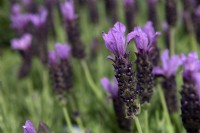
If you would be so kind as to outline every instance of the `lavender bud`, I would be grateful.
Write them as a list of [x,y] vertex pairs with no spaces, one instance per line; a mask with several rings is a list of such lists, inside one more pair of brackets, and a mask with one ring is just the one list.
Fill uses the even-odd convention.
[[200,97],[199,92],[200,88],[199,84],[200,80],[200,72],[199,74],[200,69],[199,64],[200,66],[200,62],[198,59],[197,53],[190,53],[187,58],[184,59],[183,63],[184,67],[183,74],[183,79],[184,83],[182,87],[183,89],[181,92],[182,99],[181,100],[181,111],[182,111],[181,115],[183,123],[184,126],[188,133],[198,133],[200,130]]
[[131,31],[133,28],[135,24],[135,11],[134,13],[135,7],[135,0],[123,0],[124,4],[125,13],[125,17],[128,29],[128,31]]
[[177,1],[175,0],[166,0],[165,7],[166,13],[166,17],[167,23],[171,26],[175,26],[176,25],[177,17]]
[[148,19],[152,22],[154,27],[156,28],[157,24],[157,19],[156,6],[157,0],[147,0],[148,4]]
[[89,0],[87,1],[88,5],[89,11],[91,22],[95,24],[96,23],[98,23],[99,19],[99,17],[97,5],[97,0]]
[[73,1],[68,1],[70,2],[66,2],[62,5],[61,6],[62,13],[64,17],[66,26],[67,33],[69,42],[70,42],[71,45],[72,43],[72,52],[73,56],[79,59],[83,59],[85,56],[85,48],[83,42],[82,42],[80,33],[79,26],[77,22],[77,15],[75,13]]
[[115,23],[116,22],[118,18],[117,17],[117,0],[105,0],[106,14],[108,14],[109,17],[112,18],[112,22]]
[[153,23],[149,22],[143,27],[135,27],[133,32],[129,33],[132,38],[134,39],[138,52],[139,53],[136,53],[137,58],[136,62],[137,74],[136,72],[137,80],[137,90],[139,94],[141,104],[150,102],[151,97],[153,93],[153,80],[154,78],[152,72],[153,67],[151,54],[152,56],[152,51],[154,48],[155,43],[157,39],[157,38],[160,34],[159,32],[155,32],[152,26],[152,24]]
[[129,54],[126,53],[126,50],[127,46],[132,38],[131,34],[127,36],[127,38],[126,40],[124,35],[126,28],[122,23],[118,22],[117,22],[112,29],[110,29],[108,33],[109,34],[103,33],[103,38],[105,42],[105,44],[108,50],[112,52],[115,56],[115,59],[109,56],[108,58],[114,62],[113,67],[114,65],[115,72],[115,76],[118,82],[118,89],[119,87],[118,95],[124,103],[125,105],[126,113],[126,117],[131,118],[129,117],[134,117],[138,112],[138,108],[136,104],[136,93],[135,88],[136,90],[136,85],[135,76],[132,69],[132,64],[129,60]]

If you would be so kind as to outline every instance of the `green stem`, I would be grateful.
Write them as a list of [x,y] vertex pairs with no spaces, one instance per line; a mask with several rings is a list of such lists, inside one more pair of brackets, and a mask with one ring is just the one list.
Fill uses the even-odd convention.
[[175,28],[171,27],[170,32],[170,53],[171,55],[175,54]]
[[171,122],[169,114],[166,103],[162,89],[160,87],[158,88],[159,92],[159,93],[161,100],[162,105],[164,110],[164,114],[166,118],[168,124],[170,128],[168,128],[168,129],[170,133],[174,133],[174,132]]
[[81,63],[85,73],[86,78],[92,90],[95,94],[98,99],[101,100],[101,93],[99,93],[98,88],[95,84],[94,81],[93,81],[90,73],[86,62],[84,61],[86,60],[82,60]]
[[67,123],[67,125],[70,131],[70,133],[73,133],[73,129],[71,121],[69,115],[67,108],[63,105],[62,109],[63,109],[64,116]]
[[195,36],[196,35],[192,34],[190,36],[190,42],[192,46],[192,50],[195,51],[198,49],[196,43],[197,45],[196,41]]
[[79,116],[77,119],[76,117],[76,121],[78,125],[81,130],[82,133],[84,133],[84,127],[82,122]]
[[142,130],[138,117],[136,117],[134,118],[138,132],[139,133],[143,133]]
[[145,115],[145,133],[149,133],[149,129],[148,120],[148,110],[146,110],[144,111]]

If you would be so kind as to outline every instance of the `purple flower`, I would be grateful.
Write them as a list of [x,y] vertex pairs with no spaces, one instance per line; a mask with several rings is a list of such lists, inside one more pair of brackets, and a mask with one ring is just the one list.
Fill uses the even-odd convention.
[[195,11],[195,14],[200,17],[200,7],[199,5]]
[[112,85],[108,78],[104,77],[105,78],[101,78],[101,83],[103,87],[106,92],[111,93],[109,94],[113,97],[116,97],[118,94],[118,84],[116,79],[114,77],[113,82],[113,83]]
[[175,55],[173,55],[170,59],[169,54],[169,50],[165,50],[162,55],[161,58],[163,66],[161,67],[154,67],[153,72],[153,74],[157,75],[161,75],[165,77],[169,77],[174,76],[178,68],[182,63],[181,58],[179,56]]
[[34,26],[39,27],[44,25],[46,21],[48,13],[48,12],[45,8],[41,8],[39,14],[32,14],[30,15],[30,19]]
[[10,19],[11,21],[11,27],[14,29],[20,30],[26,27],[29,22],[30,22],[30,14],[14,14],[16,15],[11,15]]
[[153,50],[153,46],[154,46],[157,39],[157,38],[160,34],[159,32],[155,32],[154,28],[153,27],[152,22],[148,21],[144,27],[135,27],[133,32],[129,33],[129,35],[128,35],[130,39],[134,39],[137,48],[139,53],[146,52],[151,52],[152,48]]
[[31,3],[32,5],[33,0],[22,0],[23,4],[26,6],[30,5]]
[[74,3],[73,0],[68,0],[70,1],[67,1],[62,4],[61,5],[61,11],[63,15],[65,20],[69,21],[74,20],[78,17],[76,13],[75,15]]
[[199,72],[197,73],[196,73],[193,75],[195,83],[196,86],[195,86],[197,94],[198,94],[200,100],[200,72]]
[[24,128],[24,133],[36,133],[36,131],[33,124],[30,120],[28,120],[24,123],[26,124],[22,127]]
[[56,43],[55,46],[55,48],[56,56],[57,54],[58,58],[63,59],[68,59],[70,57],[71,53],[71,49],[69,45],[67,44]]
[[116,23],[115,23],[114,27],[109,30],[108,34],[107,34],[103,32],[103,34],[102,35],[105,42],[106,48],[111,52],[117,57],[122,57],[124,56],[126,52],[127,46],[129,43],[131,39],[129,35],[127,37],[127,42],[125,42],[126,38],[125,40],[125,34],[124,36],[126,28],[122,23],[118,22]]
[[12,15],[19,15],[21,12],[21,6],[18,4],[14,4],[12,7],[11,11]]
[[151,4],[157,4],[155,3],[159,0],[148,0],[148,3]]
[[189,78],[194,78],[194,74],[200,71],[200,61],[198,59],[198,54],[196,52],[192,52],[188,54],[188,57],[187,57],[183,55],[182,58],[184,68],[183,71],[183,76],[185,79],[192,80]]
[[32,42],[32,35],[25,33],[27,34],[24,34],[21,38],[17,39],[15,39],[11,40],[11,47],[14,49],[21,50],[25,50],[29,48]]

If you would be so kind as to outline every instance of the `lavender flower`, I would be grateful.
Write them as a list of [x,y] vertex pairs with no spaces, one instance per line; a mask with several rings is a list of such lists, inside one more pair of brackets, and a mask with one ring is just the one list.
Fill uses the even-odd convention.
[[161,67],[154,67],[153,71],[152,73],[159,76],[162,76],[164,79],[162,83],[162,84],[164,91],[165,98],[169,112],[172,113],[178,111],[178,100],[176,95],[177,93],[175,75],[178,68],[182,63],[181,58],[179,56],[175,55],[173,55],[170,59],[169,54],[169,50],[165,50],[162,55],[161,58],[163,66]]
[[29,48],[30,48],[32,40],[32,36],[29,34],[28,33],[24,34],[21,38],[17,39],[15,39],[11,40],[11,47],[14,49],[25,51],[26,50]]
[[83,59],[85,56],[85,48],[83,43],[81,39],[80,33],[79,26],[77,23],[77,15],[75,14],[74,3],[73,5],[73,0],[69,0],[71,1],[66,2],[62,5],[61,6],[62,13],[64,17],[66,30],[67,31],[68,39],[70,43],[72,46],[72,52],[73,56],[74,56],[79,59]]
[[179,56],[175,55],[170,58],[169,55],[169,50],[165,50],[162,55],[161,58],[163,66],[161,67],[154,67],[153,72],[156,76],[157,75],[169,78],[169,77],[174,76],[175,76],[176,72],[178,68],[182,63],[182,62]]
[[113,23],[115,23],[116,22],[118,18],[117,17],[117,1],[115,0],[105,0],[105,2],[106,14],[108,14],[109,18],[111,18]]
[[69,92],[69,91],[72,87],[72,76],[71,65],[69,61],[71,50],[69,46],[70,45],[65,44],[57,43],[55,45],[55,51],[50,51],[49,54],[49,67],[51,78],[51,82],[52,80],[53,87],[58,94],[60,100],[64,100],[64,95],[66,91]]
[[148,18],[151,22],[152,21],[154,27],[156,28],[157,22],[156,6],[157,0],[147,0],[148,6]]
[[101,79],[101,83],[103,87],[106,92],[110,93],[111,97],[112,97],[113,103],[114,108],[116,117],[117,117],[117,121],[120,128],[124,130],[129,131],[131,130],[131,121],[130,119],[126,119],[125,117],[125,113],[124,104],[120,99],[118,96],[118,84],[116,79],[114,78],[113,84],[111,84],[108,78],[105,77]]
[[196,37],[197,40],[200,45],[200,26],[199,28],[200,22],[200,6],[198,6],[194,12],[193,18],[194,26]]
[[12,4],[11,14],[14,15],[19,15],[21,12],[21,6],[18,4],[14,4],[13,6]]
[[145,26],[143,27],[136,27],[133,32],[129,33],[131,37],[132,38],[134,39],[138,52],[139,53],[136,53],[137,58],[136,62],[137,68],[137,90],[139,94],[140,100],[140,101],[142,104],[148,102],[150,102],[151,97],[153,93],[153,80],[154,78],[152,72],[153,67],[152,60],[152,53],[155,48],[155,46],[158,35],[160,35],[160,33],[155,31],[153,27],[151,22],[147,22]]
[[41,121],[39,124],[38,131],[36,132],[36,130],[32,122],[33,121],[27,120],[25,123],[24,127],[23,125],[24,133],[40,133],[40,132],[45,133],[50,133],[50,131],[47,125]]
[[65,21],[72,21],[77,19],[78,15],[76,14],[75,13],[74,4],[73,0],[69,0],[69,1],[64,2],[66,3],[61,4],[61,10],[64,17]]
[[132,64],[129,60],[129,54],[126,52],[127,46],[132,38],[132,36],[128,35],[126,39],[124,35],[126,28],[122,23],[118,22],[114,25],[114,27],[109,30],[108,34],[107,34],[103,32],[103,38],[105,42],[107,49],[115,55],[115,60],[113,57],[109,56],[108,58],[112,60],[115,63],[113,64],[115,71],[115,76],[118,82],[119,92],[118,90],[118,95],[124,103],[126,106],[126,116],[129,117],[134,117],[137,113],[138,108],[135,101],[136,97],[135,86],[136,88],[135,81],[135,76],[132,70]]
[[25,123],[24,127],[23,125],[24,131],[24,133],[36,133],[35,127],[34,127],[33,123],[29,120],[28,119]]
[[135,10],[134,12],[135,8],[135,0],[123,0],[125,12],[125,17],[128,29],[128,31],[131,31],[133,28],[135,24],[134,20],[135,22]]
[[167,22],[165,20],[162,25],[162,28],[164,33],[164,37],[166,48],[169,49],[170,47],[170,28]]
[[195,133],[199,132],[200,128],[200,99],[199,92],[200,86],[199,88],[200,74],[200,62],[198,59],[198,54],[194,52],[193,52],[189,54],[188,57],[183,56],[183,64],[184,68],[183,73],[183,79],[184,83],[182,87],[183,89],[181,92],[182,99],[181,100],[181,107],[182,115],[181,113],[183,124],[188,133]]
[[177,17],[177,1],[175,0],[166,0],[165,7],[166,13],[166,17],[167,23],[171,26],[175,26],[176,25]]
[[88,0],[87,4],[88,3],[89,12],[91,21],[91,22],[95,24],[96,23],[98,22],[99,18],[98,10],[97,5],[97,0]]

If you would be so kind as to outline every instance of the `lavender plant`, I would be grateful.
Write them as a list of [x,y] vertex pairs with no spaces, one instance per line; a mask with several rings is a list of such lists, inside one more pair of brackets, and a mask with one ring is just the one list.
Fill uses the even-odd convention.
[[37,132],[36,131],[36,130],[32,122],[33,121],[27,120],[25,123],[24,127],[23,125],[24,133],[50,133],[50,130],[46,124],[41,121],[40,120],[39,126]]

